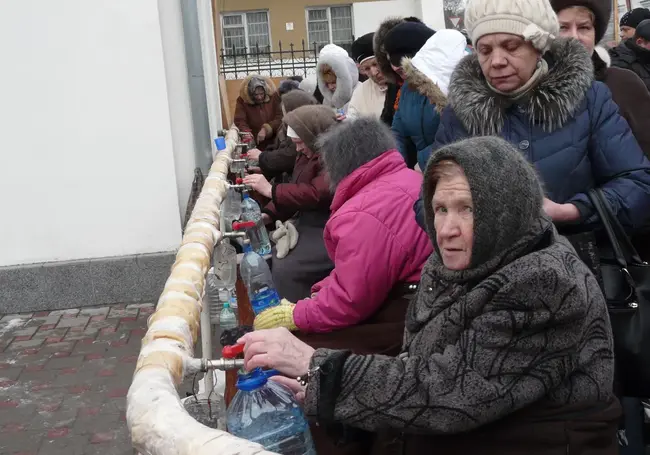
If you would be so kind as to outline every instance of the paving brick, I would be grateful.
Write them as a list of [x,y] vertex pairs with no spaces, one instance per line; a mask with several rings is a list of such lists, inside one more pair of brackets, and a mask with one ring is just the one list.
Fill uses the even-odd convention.
[[14,341],[8,346],[7,350],[12,351],[16,351],[26,349],[35,348],[39,348],[43,343],[44,339],[30,339],[32,340],[20,341]]
[[33,337],[29,336],[15,336],[13,340],[14,342],[21,341],[26,341],[31,339]]
[[81,366],[84,359],[82,355],[77,355],[64,358],[52,358],[48,361],[46,365],[46,369],[55,369],[76,368]]
[[23,369],[22,367],[10,367],[12,368],[8,368],[0,369],[0,381],[3,380],[17,380]]
[[43,432],[39,430],[35,430],[33,431],[25,431],[20,434],[20,437],[2,437],[0,440],[0,453],[5,454],[11,454],[18,451],[30,453],[37,452],[42,442]]
[[106,341],[96,340],[90,339],[90,342],[85,341],[88,339],[83,339],[78,341],[73,351],[73,355],[80,354],[105,354],[110,348],[110,344]]
[[54,316],[50,315],[43,317],[35,317],[29,320],[25,325],[26,327],[33,326],[40,326],[38,327],[46,326],[55,325],[60,321],[60,316]]
[[36,333],[39,327],[35,326],[31,326],[33,327],[27,327],[23,328],[13,331],[13,335],[16,337],[22,336],[26,336],[30,337]]
[[85,327],[89,321],[89,317],[84,316],[82,317],[78,317],[66,319],[67,318],[62,318],[57,325],[57,328],[63,328],[78,327],[82,326]]
[[20,314],[12,314],[4,315],[0,321],[5,322],[10,321],[14,319],[30,319],[33,315],[33,313],[24,313]]
[[62,310],[51,311],[49,316],[56,316],[71,315],[75,316],[80,313],[80,309],[66,309]]
[[125,308],[123,309],[112,306],[109,313],[108,318],[116,318],[133,317],[137,317],[139,310],[138,308]]
[[86,448],[89,444],[89,437],[86,435],[69,435],[65,438],[61,439],[44,440],[38,453],[38,455],[85,455]]
[[128,304],[125,309],[153,309],[155,305],[154,303],[139,303],[135,304]]
[[79,316],[88,316],[92,317],[103,316],[107,316],[110,310],[110,307],[106,306],[102,306],[104,307],[96,307],[84,308],[80,310]]
[[36,332],[33,336],[33,338],[45,338],[43,339],[52,338],[63,338],[69,330],[68,328],[53,328],[46,330],[40,330]]
[[57,353],[61,353],[65,352],[68,353],[72,352],[75,346],[75,341],[62,341],[62,342],[46,344],[40,350],[40,355],[45,356],[53,355]]
[[38,311],[40,312],[35,312],[33,315],[33,317],[46,317],[50,315],[50,311]]
[[48,431],[47,436],[48,438],[52,439],[57,438],[61,438],[67,436],[70,430],[69,428],[65,427],[62,427],[58,428],[54,428]]

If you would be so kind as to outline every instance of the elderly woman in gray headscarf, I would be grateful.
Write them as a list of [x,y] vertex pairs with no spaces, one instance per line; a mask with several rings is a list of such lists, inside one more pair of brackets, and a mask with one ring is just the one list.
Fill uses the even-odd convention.
[[273,82],[269,77],[252,74],[243,80],[240,89],[240,95],[237,99],[235,113],[234,122],[240,132],[249,133],[250,140],[255,140],[258,149],[263,151],[267,146],[271,144],[282,123],[282,116],[281,99]]
[[444,147],[433,155],[424,174],[425,221],[434,250],[423,270],[417,297],[407,312],[402,352],[398,357],[354,355],[347,351],[309,348],[284,329],[252,332],[244,336],[246,368],[274,367],[287,376],[278,379],[304,399],[305,413],[322,425],[339,424],[377,433],[377,453],[435,454],[510,455],[615,455],[617,450],[615,436],[620,408],[612,391],[614,366],[612,334],[605,301],[594,276],[578,257],[574,249],[557,232],[549,216],[543,213],[543,190],[534,170],[514,147],[500,138],[473,138]]

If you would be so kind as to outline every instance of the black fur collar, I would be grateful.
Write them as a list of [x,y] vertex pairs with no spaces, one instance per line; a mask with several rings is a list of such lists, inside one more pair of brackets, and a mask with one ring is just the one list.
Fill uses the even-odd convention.
[[[524,98],[518,101],[519,106],[524,108],[528,117],[532,122],[540,125],[547,131],[553,131],[561,127],[573,117],[582,102],[594,79],[594,70],[590,56],[581,43],[572,39],[556,39],[551,48],[544,56],[549,66],[549,72],[542,77],[537,86]],[[477,53],[464,58],[459,64],[453,74],[448,97],[456,115],[470,135],[498,135],[503,127],[508,110],[512,105],[512,100],[493,91],[488,85],[480,67]]]

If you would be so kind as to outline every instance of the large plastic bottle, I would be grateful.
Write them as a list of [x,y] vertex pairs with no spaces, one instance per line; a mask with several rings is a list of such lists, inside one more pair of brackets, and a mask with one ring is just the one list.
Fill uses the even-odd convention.
[[242,214],[241,194],[233,188],[229,188],[226,194],[226,197],[222,204],[221,212],[224,224],[225,232],[231,232],[233,222],[239,220]]
[[279,373],[273,370],[263,371],[258,368],[249,373],[240,373],[236,385],[238,390],[227,411],[227,424],[229,432],[234,435],[262,445],[266,450],[284,455],[317,455],[314,446],[307,421],[301,408],[295,400],[292,392],[284,386],[268,379],[268,378]]
[[250,239],[254,251],[263,256],[271,253],[271,244],[267,230],[262,220],[262,214],[259,205],[246,193],[244,193],[242,204],[242,208],[241,221],[252,221],[256,223],[255,227],[248,230],[247,233]]
[[271,272],[265,259],[252,250],[251,243],[247,240],[244,244],[244,254],[240,266],[240,272],[247,289],[250,302],[253,310],[256,315],[268,308],[279,305],[280,299],[273,282]]

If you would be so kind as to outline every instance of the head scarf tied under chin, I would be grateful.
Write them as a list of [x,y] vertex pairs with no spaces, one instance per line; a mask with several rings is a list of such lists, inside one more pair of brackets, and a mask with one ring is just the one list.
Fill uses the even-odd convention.
[[257,88],[263,88],[265,93],[265,98],[268,97],[268,93],[266,84],[264,80],[260,77],[256,76],[252,76],[248,84],[248,90],[251,100],[255,100],[255,92]]
[[443,160],[452,160],[462,168],[469,183],[474,207],[474,236],[471,263],[467,270],[453,271],[446,268],[437,252],[432,255],[436,274],[442,279],[452,282],[463,282],[484,277],[533,250],[547,232],[553,229],[552,221],[543,213],[543,190],[534,169],[512,145],[498,137],[479,137],[461,141],[440,149],[431,158],[424,174],[423,192],[427,229],[434,246],[434,251],[438,251],[432,203],[435,187],[432,177],[432,170],[437,163]]

